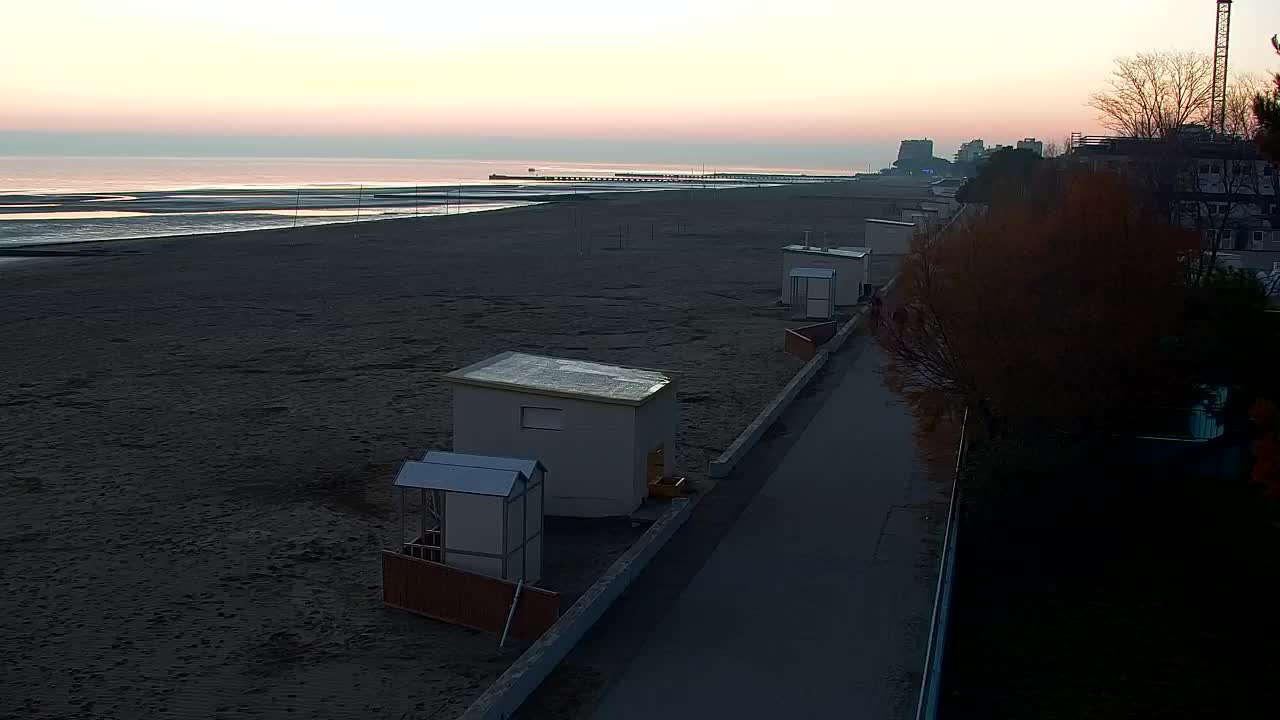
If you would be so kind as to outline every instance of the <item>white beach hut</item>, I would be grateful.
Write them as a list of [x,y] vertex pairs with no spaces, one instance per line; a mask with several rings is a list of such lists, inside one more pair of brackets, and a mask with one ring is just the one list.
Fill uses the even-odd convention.
[[954,202],[945,202],[923,201],[921,204],[924,209],[935,212],[938,218],[944,220],[949,219],[954,212],[957,206]]
[[870,282],[869,271],[871,260],[871,252],[868,248],[856,247],[822,248],[803,245],[790,245],[782,248],[782,302],[789,306],[797,305],[797,300],[793,297],[792,272],[798,269],[831,269],[839,281],[832,280],[834,305],[839,306],[856,305],[859,300],[865,283]]
[[504,456],[537,457],[547,467],[546,510],[547,515],[593,517],[625,515],[635,512],[648,494],[648,482],[671,474],[678,414],[673,379],[659,371],[512,352],[506,352],[444,375],[453,386],[453,444],[456,452]]
[[876,255],[903,255],[909,253],[911,241],[915,231],[915,223],[882,219],[868,218],[865,222],[865,235],[864,242]]
[[[538,461],[432,451],[423,455],[419,461],[405,461],[393,485],[399,489],[402,553],[508,581],[538,582],[542,571],[544,484],[545,469]],[[416,491],[416,513],[409,508],[407,494]]]
[[790,306],[802,308],[805,318],[814,319],[831,319],[834,314],[837,283],[836,270],[828,268],[794,268],[790,274],[790,285],[788,295],[791,299]]

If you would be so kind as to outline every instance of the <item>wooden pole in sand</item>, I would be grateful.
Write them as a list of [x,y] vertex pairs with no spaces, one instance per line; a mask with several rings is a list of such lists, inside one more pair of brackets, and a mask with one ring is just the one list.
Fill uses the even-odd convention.
[[297,227],[299,210],[300,206],[300,199],[301,189],[300,186],[297,190],[297,196],[295,206],[295,215],[293,225],[294,229]]
[[419,190],[418,186],[415,186],[415,196],[414,194],[415,201],[415,217],[417,217],[419,213],[419,198],[418,196]]
[[[357,216],[355,221],[356,223],[360,222],[361,217],[362,205],[363,185],[359,185],[358,198]],[[358,231],[353,228],[353,237],[358,238]]]

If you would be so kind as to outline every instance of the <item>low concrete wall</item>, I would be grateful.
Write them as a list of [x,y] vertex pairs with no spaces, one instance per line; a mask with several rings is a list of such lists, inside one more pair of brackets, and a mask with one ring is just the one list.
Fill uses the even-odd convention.
[[[739,435],[731,445],[715,460],[709,464],[708,475],[712,478],[722,478],[727,476],[741,459],[755,446],[768,428],[795,399],[825,364],[830,353],[838,351],[853,333],[864,324],[868,311],[867,307],[861,307],[828,342],[821,346],[813,357]],[[899,277],[895,274],[879,291],[883,296],[892,291]]]
[[560,662],[648,564],[656,553],[688,518],[693,505],[688,499],[679,498],[672,501],[672,505],[623,556],[582,595],[579,600],[460,716],[460,720],[503,720],[509,718]]
[[[748,452],[757,444],[764,433],[778,418],[825,365],[831,352],[838,350],[853,332],[863,324],[867,311],[866,307],[858,309],[855,314],[835,335],[832,339],[820,347],[812,358],[739,435],[731,445],[715,460],[709,464],[708,475],[712,478],[725,478]],[[887,288],[893,287],[891,281]]]
[[718,458],[709,464],[708,475],[713,478],[722,478],[727,476],[742,458],[759,440],[763,434],[799,393],[826,363],[829,352],[820,350],[788,383],[776,397],[768,403],[752,422]]

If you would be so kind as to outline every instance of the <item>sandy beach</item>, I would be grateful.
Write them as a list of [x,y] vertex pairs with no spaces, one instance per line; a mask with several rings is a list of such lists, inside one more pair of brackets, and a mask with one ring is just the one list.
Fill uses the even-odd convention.
[[[678,469],[695,479],[801,365],[782,352],[782,329],[795,323],[778,305],[781,246],[801,240],[806,229],[833,245],[859,245],[865,216],[883,216],[895,198],[925,195],[927,191],[859,182],[744,189],[595,195],[569,202],[467,215],[46,248],[61,255],[0,264],[0,357],[7,375],[0,397],[0,717],[453,717],[520,653],[519,646],[498,651],[496,637],[383,608],[377,552],[397,539],[389,487],[399,463],[416,450],[450,447],[450,395],[438,375],[507,349],[666,369],[679,383]],[[548,571],[569,599],[584,588],[639,532],[622,520],[566,527],[547,542]]]

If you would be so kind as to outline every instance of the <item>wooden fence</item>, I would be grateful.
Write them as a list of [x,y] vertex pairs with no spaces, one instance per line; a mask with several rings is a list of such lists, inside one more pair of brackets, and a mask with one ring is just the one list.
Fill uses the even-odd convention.
[[[501,633],[505,625],[516,590],[515,583],[412,557],[388,550],[382,554],[384,603],[390,606],[459,625],[492,632]],[[522,590],[511,628],[512,636],[525,640],[535,640],[560,617],[560,595],[556,593],[526,585]]]
[[837,323],[832,321],[808,325],[784,331],[784,349],[787,353],[807,361],[811,359],[816,355],[818,348],[833,338],[837,330]]

